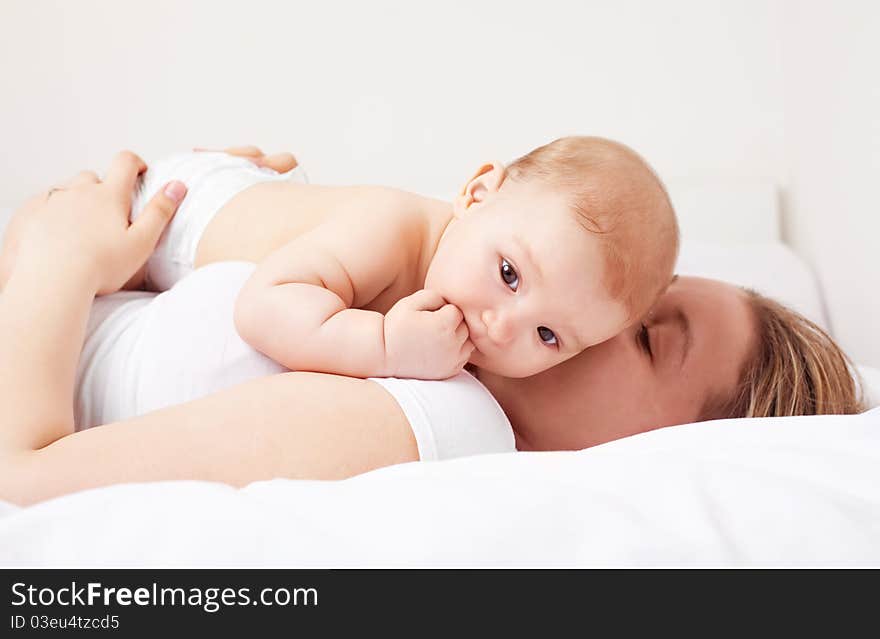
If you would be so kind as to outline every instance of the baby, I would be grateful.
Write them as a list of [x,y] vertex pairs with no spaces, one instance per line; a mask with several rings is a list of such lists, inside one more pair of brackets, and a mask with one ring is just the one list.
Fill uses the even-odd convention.
[[468,363],[502,376],[523,377],[539,373],[615,335],[646,313],[670,281],[678,247],[678,230],[673,208],[660,180],[644,160],[623,144],[597,137],[565,137],[538,148],[506,166],[496,162],[482,165],[451,204],[384,187],[331,187],[306,184],[300,169],[281,175],[221,153],[186,154],[150,166],[132,210],[134,218],[154,191],[171,179],[184,180],[190,191],[145,270],[147,288],[165,289],[194,267],[220,260],[245,259],[259,263],[236,301],[235,324],[244,341],[287,368],[365,377],[449,378]]

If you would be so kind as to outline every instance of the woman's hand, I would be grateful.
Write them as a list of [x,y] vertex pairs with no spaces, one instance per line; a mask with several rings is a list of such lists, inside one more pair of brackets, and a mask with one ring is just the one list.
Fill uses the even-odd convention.
[[147,169],[142,160],[132,152],[122,152],[115,157],[103,182],[92,172],[83,172],[68,182],[28,201],[17,214],[19,233],[15,263],[0,299],[0,404],[4,410],[0,425],[0,456],[12,451],[37,450],[74,431],[73,402],[77,358],[82,348],[89,314],[95,294],[105,294],[119,289],[147,259],[186,191],[183,184],[171,183],[150,201],[132,225],[129,218],[133,189],[138,174]]
[[223,152],[233,156],[249,158],[255,164],[260,167],[267,167],[279,173],[285,173],[292,170],[298,166],[298,161],[292,153],[286,152],[278,153],[266,156],[257,146],[241,146],[239,147],[231,147],[221,150],[209,149],[197,147],[192,150],[196,152],[212,151],[217,152]]
[[147,169],[142,159],[131,152],[123,151],[114,158],[103,182],[92,172],[82,172],[66,183],[28,201],[15,215],[0,264],[8,261],[8,268],[37,270],[41,272],[81,272],[92,285],[96,294],[102,295],[118,291],[147,259],[186,192],[183,183],[173,182],[157,193],[134,223],[129,222],[133,189],[138,175]]
[[[0,253],[0,291],[4,288],[11,274],[17,258],[23,227],[33,217],[37,208],[45,202],[45,195],[32,199],[14,214],[6,228]],[[269,168],[279,173],[284,173],[292,170],[298,166],[298,161],[292,153],[286,152],[266,155],[257,146],[246,146],[230,147],[220,150],[195,148],[194,151],[207,151],[224,152],[231,155],[250,159],[256,166]],[[77,186],[100,183],[95,173],[84,171],[68,182],[57,188],[68,189]],[[142,170],[142,161],[135,156],[139,174]],[[60,194],[60,190],[52,189],[52,198]]]

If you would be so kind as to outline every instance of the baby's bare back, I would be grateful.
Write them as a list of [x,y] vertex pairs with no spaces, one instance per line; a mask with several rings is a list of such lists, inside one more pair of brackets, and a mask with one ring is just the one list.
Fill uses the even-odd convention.
[[196,267],[214,262],[228,260],[243,260],[258,262],[280,246],[325,222],[333,213],[333,204],[352,195],[342,188],[279,182],[262,182],[254,185],[239,193],[225,204],[210,221],[198,244],[195,261]]
[[[432,246],[437,242],[433,235],[444,226],[452,211],[449,203],[396,189],[378,186],[327,186],[280,182],[262,182],[249,187],[228,201],[211,220],[198,243],[194,267],[225,260],[243,260],[258,263],[289,242],[323,225],[331,225],[348,234],[362,236],[366,246],[371,246],[370,234],[397,235],[402,239],[397,248],[412,255],[412,278],[404,276],[398,280],[392,295],[383,295],[391,303],[421,287],[420,273],[427,265],[417,264],[425,245]],[[406,226],[424,231],[398,234],[399,229],[392,228],[403,218],[425,222]]]

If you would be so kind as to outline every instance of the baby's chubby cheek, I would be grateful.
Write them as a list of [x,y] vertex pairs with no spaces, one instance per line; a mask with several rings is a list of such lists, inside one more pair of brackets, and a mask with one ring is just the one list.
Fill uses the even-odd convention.
[[553,363],[544,361],[540,362],[534,361],[527,361],[522,358],[507,352],[502,354],[496,353],[485,353],[475,350],[470,357],[469,362],[480,369],[501,377],[512,378],[522,378],[529,377],[552,367]]
[[438,253],[432,262],[425,276],[423,287],[437,292],[449,303],[456,305],[463,311],[468,307],[475,307],[480,304],[480,300],[485,298],[486,292],[482,290],[480,282],[473,277],[473,269],[469,267],[460,260],[450,260],[449,256]]
[[581,329],[582,341],[585,348],[595,346],[616,336],[626,329],[633,322],[629,319],[627,310],[622,303],[614,302],[606,302],[597,306],[592,321]]

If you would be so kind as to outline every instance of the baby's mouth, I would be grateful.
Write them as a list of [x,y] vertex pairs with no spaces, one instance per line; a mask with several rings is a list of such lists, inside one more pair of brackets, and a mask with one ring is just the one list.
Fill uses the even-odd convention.
[[467,318],[464,318],[464,321],[468,330],[468,336],[471,342],[474,346],[474,352],[482,352],[479,346],[478,342],[482,341],[483,337],[482,335],[478,335],[472,328],[472,324],[468,322]]

